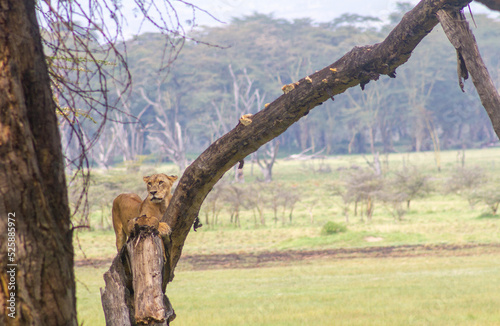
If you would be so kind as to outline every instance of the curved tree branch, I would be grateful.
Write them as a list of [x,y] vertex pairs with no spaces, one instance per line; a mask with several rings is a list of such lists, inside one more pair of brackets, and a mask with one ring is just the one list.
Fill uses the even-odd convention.
[[359,84],[363,88],[369,81],[378,79],[381,73],[394,77],[396,68],[405,63],[417,45],[433,28],[438,23],[437,12],[441,9],[449,9],[460,10],[472,0],[424,0],[404,16],[402,20],[382,43],[354,48],[340,59],[331,65],[284,88],[287,92],[264,109],[253,116],[252,123],[246,126],[240,123],[228,133],[216,141],[189,166],[181,178],[168,208],[163,218],[172,227],[171,242],[169,246],[169,259],[170,281],[173,277],[173,272],[180,257],[185,240],[205,198],[215,184],[227,171],[239,161],[256,150],[261,146],[279,135],[315,107],[350,88]]

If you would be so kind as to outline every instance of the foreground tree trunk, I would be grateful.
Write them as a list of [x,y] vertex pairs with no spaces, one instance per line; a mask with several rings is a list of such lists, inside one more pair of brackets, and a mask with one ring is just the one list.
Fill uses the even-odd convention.
[[36,17],[34,0],[0,0],[0,253],[0,325],[77,325],[71,225],[60,140],[52,95]]

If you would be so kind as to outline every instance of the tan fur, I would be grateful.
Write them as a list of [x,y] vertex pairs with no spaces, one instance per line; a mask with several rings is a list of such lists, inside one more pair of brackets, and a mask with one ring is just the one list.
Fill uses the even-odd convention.
[[164,174],[154,174],[156,175],[146,176],[143,179],[147,185],[148,195],[143,202],[138,195],[130,193],[120,194],[113,202],[112,214],[113,226],[115,230],[117,251],[120,251],[135,224],[153,226],[158,229],[161,235],[166,235],[170,234],[171,230],[168,224],[159,221],[163,216],[172,196],[171,191],[173,183],[177,180],[177,176],[168,176]]

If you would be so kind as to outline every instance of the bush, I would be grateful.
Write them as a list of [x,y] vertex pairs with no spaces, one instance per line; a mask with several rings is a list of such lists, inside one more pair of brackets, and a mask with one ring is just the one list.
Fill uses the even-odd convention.
[[347,227],[345,225],[329,221],[323,226],[321,231],[321,235],[330,235],[338,233],[347,231]]
[[490,212],[487,212],[483,213],[476,218],[481,219],[496,219],[500,218],[500,216],[497,214],[493,214]]

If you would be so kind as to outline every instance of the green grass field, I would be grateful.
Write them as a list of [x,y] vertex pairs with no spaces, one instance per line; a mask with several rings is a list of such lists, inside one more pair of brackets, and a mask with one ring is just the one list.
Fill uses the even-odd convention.
[[[177,314],[175,325],[500,325],[500,277],[500,253],[484,251],[471,256],[451,255],[427,257],[332,259],[291,262],[258,268],[194,271],[180,263],[174,280],[167,290]],[[346,168],[353,166],[368,167],[363,156],[345,156],[305,162],[279,160],[274,171],[275,181],[299,191],[302,198],[295,206],[291,224],[286,213],[285,224],[280,217],[276,224],[270,208],[265,209],[266,226],[256,223],[254,211],[247,209],[240,212],[241,227],[231,224],[229,211],[224,207],[220,212],[217,225],[206,225],[204,211],[200,216],[205,226],[197,232],[190,232],[184,248],[184,255],[201,255],[239,253],[252,253],[287,250],[314,250],[334,248],[361,248],[369,246],[394,246],[412,244],[500,244],[500,218],[489,213],[486,205],[478,202],[472,210],[465,199],[456,194],[447,194],[441,188],[457,166],[462,164],[461,151],[441,152],[441,172],[437,170],[433,153],[392,154],[380,157],[384,172],[389,174],[405,164],[415,166],[424,171],[432,181],[434,190],[425,197],[415,199],[401,221],[395,220],[387,206],[377,202],[371,223],[354,214],[352,206],[349,211],[350,219],[346,232],[325,236],[321,235],[321,227],[328,221],[345,222],[340,200],[326,191],[325,184],[340,179]],[[110,228],[110,202],[119,193],[129,191],[140,192],[143,187],[141,175],[157,172],[175,173],[174,166],[144,166],[136,174],[119,167],[106,173],[95,170],[89,198],[91,205],[90,225],[92,231],[78,231],[75,240],[76,260],[111,259],[115,254],[114,233]],[[99,289],[104,286],[102,275],[108,268],[76,267],[79,321],[87,325],[104,325]],[[500,148],[465,151],[465,165],[483,170],[494,187],[500,173]],[[260,176],[258,168],[247,163],[244,169],[248,185]],[[320,165],[329,167],[330,173],[315,172]]]
[[[244,269],[229,269],[198,271],[178,271],[175,280],[168,286],[167,292],[177,314],[176,325],[384,325],[500,325],[500,311],[497,306],[500,301],[500,254],[485,254],[477,256],[455,257],[429,257],[334,260],[318,260],[295,263],[291,265]],[[77,268],[78,308],[79,320],[86,325],[104,325],[102,308],[100,304],[99,287],[103,287],[102,275],[106,269],[94,269],[90,267]]]

